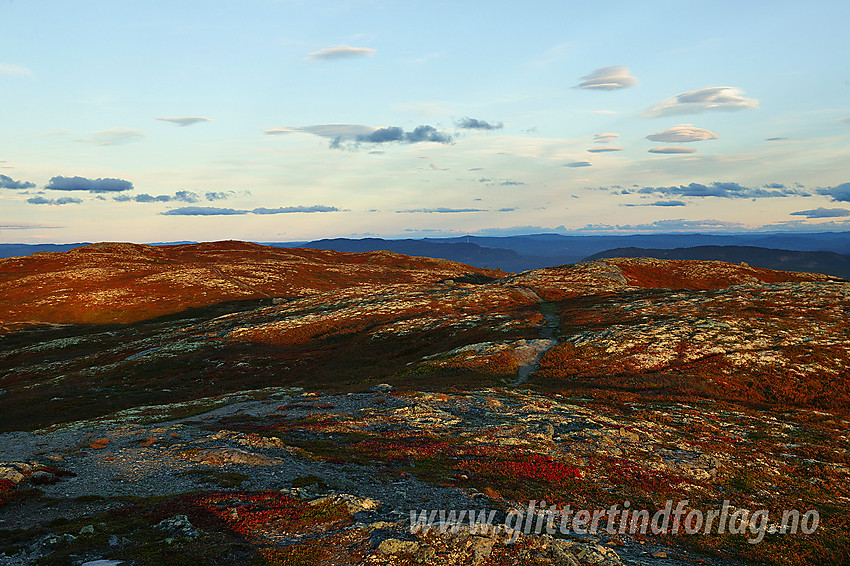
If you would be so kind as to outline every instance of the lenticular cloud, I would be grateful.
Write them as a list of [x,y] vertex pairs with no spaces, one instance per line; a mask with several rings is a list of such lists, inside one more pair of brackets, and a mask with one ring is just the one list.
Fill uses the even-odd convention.
[[758,100],[745,97],[740,89],[729,87],[721,86],[719,87],[708,87],[683,93],[675,97],[659,102],[643,114],[647,117],[656,117],[681,114],[700,113],[710,111],[732,111],[758,108]]
[[631,75],[627,67],[618,65],[600,68],[582,77],[582,82],[577,85],[577,88],[593,90],[617,90],[634,86],[638,83],[637,79]]
[[706,129],[696,127],[690,124],[680,124],[668,129],[646,136],[646,139],[653,141],[673,143],[684,143],[708,140],[713,139],[719,139],[718,135]]

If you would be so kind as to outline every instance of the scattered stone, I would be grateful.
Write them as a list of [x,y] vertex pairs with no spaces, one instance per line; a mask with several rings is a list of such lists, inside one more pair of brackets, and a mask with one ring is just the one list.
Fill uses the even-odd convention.
[[327,497],[321,498],[313,502],[314,504],[321,502],[328,501],[334,504],[339,504],[343,503],[347,505],[350,514],[354,515],[356,513],[376,511],[381,505],[381,502],[367,497],[359,497],[348,494],[337,494]]
[[196,450],[181,452],[181,456],[192,461],[216,467],[228,465],[242,464],[252,466],[269,466],[281,463],[280,458],[274,458],[236,448],[213,448],[209,449]]
[[188,519],[187,515],[178,515],[160,521],[154,528],[170,533],[171,535],[191,538],[200,536],[200,534]]

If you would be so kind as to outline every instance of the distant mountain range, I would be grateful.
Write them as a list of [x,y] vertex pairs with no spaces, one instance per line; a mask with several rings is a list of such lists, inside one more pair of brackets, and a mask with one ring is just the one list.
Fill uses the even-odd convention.
[[[469,236],[449,238],[395,239],[366,238],[362,239],[335,238],[311,241],[264,243],[272,246],[284,248],[298,247],[348,252],[388,251],[415,256],[447,259],[479,267],[499,268],[510,273],[577,262],[588,258],[620,256],[720,260],[738,263],[743,261],[755,266],[777,269],[825,273],[850,279],[850,232],[792,233],[770,233],[721,235],[707,234],[578,235],[538,234],[497,237]],[[0,244],[0,257],[24,256],[41,251],[64,251],[89,244]]]
[[843,255],[832,252],[816,251],[798,251],[774,249],[750,246],[696,246],[688,248],[662,249],[648,249],[632,247],[611,249],[589,256],[586,260],[621,257],[629,258],[646,257],[661,259],[690,260],[711,260],[735,263],[745,263],[752,266],[780,270],[828,274],[845,279],[850,279],[850,255]]
[[[407,255],[445,259],[479,267],[499,268],[508,272],[516,272],[553,265],[549,257],[543,256],[522,254],[515,250],[505,246],[495,247],[482,246],[475,242],[435,239],[421,239],[387,240],[376,238],[354,239],[338,238],[306,242],[284,243],[271,243],[266,245],[285,248],[298,247],[356,253],[381,250],[390,251]],[[579,259],[570,256],[570,260],[555,263],[571,263]]]
[[0,244],[0,258],[14,257],[31,255],[38,252],[61,252],[88,245],[91,243],[72,243],[70,244]]
[[[683,248],[703,248],[715,250],[719,255],[669,256],[670,258],[720,260],[738,263],[744,261],[754,266],[811,272],[820,272],[844,278],[850,277],[850,258],[842,254],[850,254],[850,232],[832,233],[768,233],[737,235],[673,234],[606,236],[591,235],[571,236],[556,234],[539,234],[498,237],[470,236],[466,237],[387,240],[377,238],[355,239],[326,239],[308,242],[274,243],[268,245],[284,247],[299,247],[354,252],[385,250],[416,256],[437,257],[469,264],[478,267],[500,268],[506,271],[514,272],[573,263],[615,250],[629,249],[631,254],[623,257],[669,257],[653,254],[657,250],[665,250]],[[765,259],[760,259],[758,249],[764,249]],[[743,248],[737,255],[730,248]],[[790,252],[816,252],[814,255]],[[646,253],[637,253],[637,249],[643,249]],[[615,257],[610,254],[599,257]],[[775,253],[784,250],[789,253]]]

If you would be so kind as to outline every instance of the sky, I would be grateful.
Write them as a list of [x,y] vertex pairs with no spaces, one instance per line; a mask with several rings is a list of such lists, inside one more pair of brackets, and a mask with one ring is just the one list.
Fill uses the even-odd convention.
[[248,0],[233,2],[183,0],[163,2],[0,0],[0,242],[36,243],[94,241],[164,242],[233,239],[274,242],[337,237],[406,238],[551,232],[587,234],[850,230],[850,1],[581,2]]

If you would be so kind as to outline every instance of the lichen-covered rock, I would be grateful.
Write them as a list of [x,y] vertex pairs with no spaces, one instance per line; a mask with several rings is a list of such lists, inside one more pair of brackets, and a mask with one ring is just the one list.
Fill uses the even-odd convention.
[[420,543],[416,541],[408,541],[390,538],[382,541],[379,545],[377,551],[380,554],[386,555],[409,554],[415,554],[420,548]]
[[253,466],[267,466],[274,465],[280,462],[280,459],[236,448],[230,448],[223,447],[219,448],[214,448],[185,451],[180,455],[185,458],[192,461],[212,466],[220,466],[241,464]]
[[191,523],[186,515],[176,515],[162,520],[153,527],[157,529],[166,532],[174,536],[180,536],[190,538],[201,536],[199,532]]

